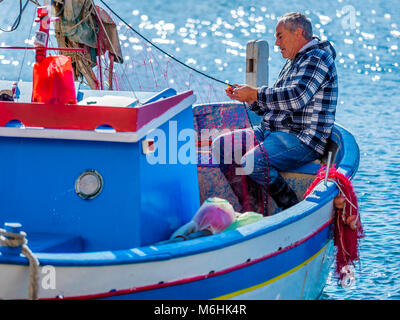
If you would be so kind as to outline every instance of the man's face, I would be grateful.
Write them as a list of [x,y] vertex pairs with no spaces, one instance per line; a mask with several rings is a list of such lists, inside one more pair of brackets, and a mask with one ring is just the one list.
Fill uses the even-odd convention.
[[296,55],[303,45],[302,29],[300,28],[292,33],[289,29],[286,29],[283,22],[279,22],[276,28],[276,40],[275,45],[279,47],[281,51],[282,57],[286,59],[293,59]]

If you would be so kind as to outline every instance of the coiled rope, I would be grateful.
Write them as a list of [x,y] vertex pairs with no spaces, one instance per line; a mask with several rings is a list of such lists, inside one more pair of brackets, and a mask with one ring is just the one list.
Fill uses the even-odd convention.
[[28,259],[29,263],[29,275],[28,298],[31,300],[38,300],[38,270],[40,264],[38,260],[27,245],[26,233],[22,231],[18,233],[9,232],[3,229],[0,229],[0,246],[10,247],[14,248],[21,247],[21,253]]

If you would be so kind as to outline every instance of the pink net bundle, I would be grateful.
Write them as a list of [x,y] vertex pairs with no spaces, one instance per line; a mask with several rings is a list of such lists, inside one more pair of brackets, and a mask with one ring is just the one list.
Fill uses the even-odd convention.
[[234,221],[236,216],[233,208],[227,200],[216,198],[211,198],[206,200],[200,208],[195,215],[192,220],[196,223],[198,231],[208,229],[212,234],[216,234],[223,231],[225,229]]

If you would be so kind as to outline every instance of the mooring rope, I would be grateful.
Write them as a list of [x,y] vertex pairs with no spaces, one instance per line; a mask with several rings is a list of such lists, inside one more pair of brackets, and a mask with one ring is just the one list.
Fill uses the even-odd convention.
[[29,263],[29,275],[28,298],[31,300],[38,300],[38,270],[40,264],[38,260],[27,245],[26,233],[22,231],[18,233],[9,232],[3,229],[0,229],[0,246],[12,247],[13,248],[17,247],[21,247],[21,253],[28,259]]

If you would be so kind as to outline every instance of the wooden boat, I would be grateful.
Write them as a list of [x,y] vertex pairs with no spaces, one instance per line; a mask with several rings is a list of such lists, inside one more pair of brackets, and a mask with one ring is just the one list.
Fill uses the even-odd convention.
[[[339,191],[333,183],[321,184],[305,199],[289,209],[238,229],[184,242],[156,245],[158,241],[164,240],[177,228],[191,218],[207,195],[207,175],[216,168],[194,164],[149,164],[143,151],[147,141],[144,133],[158,127],[168,134],[172,123],[182,129],[192,129],[199,118],[215,109],[214,105],[192,107],[196,99],[190,90],[137,108],[97,106],[77,106],[6,102],[0,103],[1,185],[2,204],[1,221],[6,222],[19,222],[26,233],[29,246],[40,262],[39,282],[46,280],[48,266],[54,267],[55,287],[39,286],[39,298],[50,298],[188,299],[314,299],[321,295],[333,257],[332,231],[333,199]],[[3,248],[9,250],[0,254],[0,297],[4,299],[23,299],[28,297],[29,268],[27,259],[18,252],[9,252],[10,248]],[[341,172],[351,177],[356,173],[359,159],[358,148],[353,136],[345,129],[336,123],[331,140],[331,149],[335,156],[333,161]],[[81,174],[96,171],[104,183],[100,195],[90,200],[85,200],[78,195],[74,187]],[[313,179],[318,165],[314,163],[284,175],[290,181],[298,194],[302,194]],[[106,124],[115,130],[97,131],[97,127]],[[240,112],[242,106],[225,104],[235,112]],[[24,125],[8,126],[18,120]]]
[[[87,104],[75,105],[30,102],[33,86],[29,83],[21,83],[21,99],[17,102],[0,102],[0,182],[1,205],[0,222],[4,224],[3,238],[10,238],[24,230],[31,255],[40,264],[35,268],[34,260],[28,260],[24,245],[0,247],[0,299],[317,299],[324,288],[334,256],[332,233],[334,213],[333,199],[338,195],[338,187],[332,182],[320,182],[306,198],[291,208],[229,231],[180,242],[165,242],[175,230],[190,220],[205,200],[212,196],[224,197],[234,204],[235,200],[226,180],[222,177],[217,166],[210,163],[208,145],[197,140],[202,129],[220,128],[221,109],[237,120],[236,127],[246,127],[248,123],[242,105],[229,103],[195,105],[196,97],[192,91],[180,92],[170,89],[159,92],[137,92],[134,99],[130,92],[79,90],[80,98]],[[356,174],[359,162],[359,150],[353,135],[339,124],[335,124],[327,151],[333,152],[332,162],[341,173],[351,178]],[[328,158],[324,157],[321,162],[308,164],[292,172],[281,173],[300,197],[315,178],[317,171]],[[168,147],[162,156],[155,146],[162,138]],[[1,87],[10,87],[12,82],[1,81]],[[275,212],[272,199],[269,210]],[[186,161],[178,158],[181,151]]]

